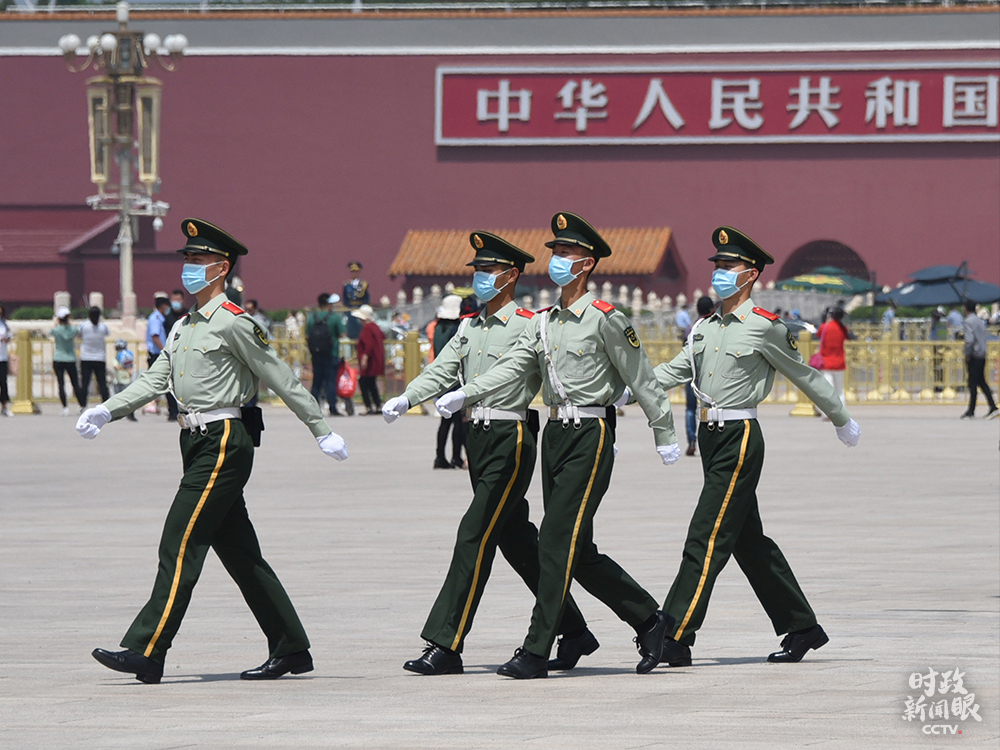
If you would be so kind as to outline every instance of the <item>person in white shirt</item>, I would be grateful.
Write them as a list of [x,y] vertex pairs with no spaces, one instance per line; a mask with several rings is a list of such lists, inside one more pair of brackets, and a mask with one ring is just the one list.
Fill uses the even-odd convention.
[[105,341],[110,332],[108,327],[101,319],[101,309],[95,306],[89,309],[88,320],[81,324],[78,329],[81,337],[80,357],[81,361],[81,377],[80,396],[83,402],[82,406],[86,407],[87,396],[92,374],[96,379],[102,402],[110,397],[107,381]]

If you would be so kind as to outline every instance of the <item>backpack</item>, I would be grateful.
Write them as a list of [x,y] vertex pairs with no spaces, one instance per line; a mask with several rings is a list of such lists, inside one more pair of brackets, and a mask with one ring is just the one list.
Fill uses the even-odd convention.
[[330,332],[329,321],[328,315],[321,317],[317,315],[312,322],[307,332],[307,343],[309,350],[312,355],[327,355],[332,353],[333,349],[333,339]]

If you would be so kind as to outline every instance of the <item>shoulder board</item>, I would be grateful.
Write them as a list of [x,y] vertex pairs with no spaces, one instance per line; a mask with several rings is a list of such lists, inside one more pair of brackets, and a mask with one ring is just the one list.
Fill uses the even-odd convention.
[[235,315],[241,314],[245,312],[244,310],[232,302],[227,300],[221,304],[221,307],[225,309]]
[[751,311],[773,322],[779,320],[780,318],[778,315],[765,309],[758,307],[754,307]]
[[593,301],[592,305],[602,312],[609,313],[615,310],[614,305],[599,299]]
[[516,311],[516,315],[526,318],[530,320],[535,316],[535,313],[529,310],[522,308],[518,308]]
[[469,319],[477,317],[479,314],[479,312],[472,312],[461,316],[461,319]]

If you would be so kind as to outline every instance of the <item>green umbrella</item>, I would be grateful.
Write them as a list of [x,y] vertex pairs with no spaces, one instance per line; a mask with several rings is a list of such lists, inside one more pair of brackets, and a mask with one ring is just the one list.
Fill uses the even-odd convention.
[[776,289],[798,291],[815,291],[853,295],[863,293],[873,289],[873,285],[865,280],[850,276],[842,269],[830,266],[824,266],[815,269],[809,273],[801,274],[791,278],[776,282]]

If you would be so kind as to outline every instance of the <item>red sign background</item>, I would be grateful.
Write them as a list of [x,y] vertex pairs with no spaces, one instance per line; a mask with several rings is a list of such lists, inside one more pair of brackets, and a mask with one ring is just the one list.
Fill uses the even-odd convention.
[[[519,145],[768,142],[905,141],[1000,141],[1000,128],[997,124],[997,68],[995,63],[940,63],[891,67],[887,65],[708,68],[679,67],[523,68],[465,68],[441,67],[437,68],[436,139],[437,145]],[[716,108],[715,124],[722,124],[718,114],[733,121],[722,127],[713,127],[713,87],[722,86],[715,81],[726,81],[722,93],[748,93],[751,86],[759,86],[758,108],[746,108],[744,122],[763,121],[755,128],[741,126],[732,108]],[[654,87],[652,111],[635,127],[656,78],[674,108],[674,124],[668,121]],[[579,124],[573,113],[582,106],[583,82],[590,81],[591,101],[607,101],[603,107],[589,107]],[[946,126],[946,78],[953,77],[951,126]],[[507,131],[501,131],[502,85],[509,89]],[[530,119],[520,120],[521,91],[530,91]],[[824,78],[830,125],[814,108],[823,101]],[[803,101],[810,105],[802,123],[791,129]],[[887,78],[881,99],[876,96],[876,81]],[[799,91],[801,79],[808,79],[806,96]],[[910,101],[917,87],[916,106]],[[487,92],[484,120],[483,92]]]

